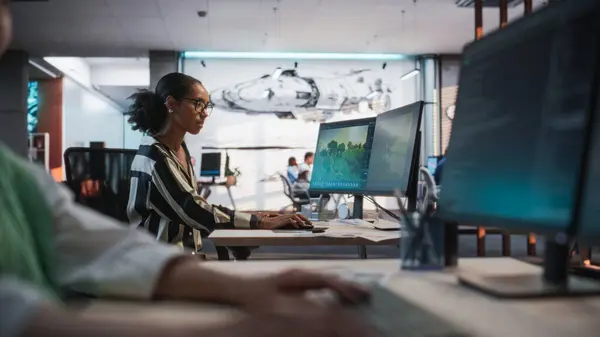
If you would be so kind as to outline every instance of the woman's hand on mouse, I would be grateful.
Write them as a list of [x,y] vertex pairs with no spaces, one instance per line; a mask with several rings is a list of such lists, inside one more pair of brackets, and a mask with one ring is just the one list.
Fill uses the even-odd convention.
[[259,225],[259,229],[270,229],[268,230],[283,228],[283,227],[300,228],[312,228],[312,223],[304,216],[300,214],[288,214],[284,215],[280,215],[273,217],[265,217],[261,218]]

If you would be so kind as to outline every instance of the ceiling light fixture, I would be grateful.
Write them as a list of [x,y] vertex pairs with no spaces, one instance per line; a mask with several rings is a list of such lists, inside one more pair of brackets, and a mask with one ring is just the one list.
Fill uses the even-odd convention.
[[292,59],[299,60],[303,59],[326,60],[369,60],[392,61],[405,60],[415,58],[410,56],[402,54],[388,54],[358,53],[297,53],[275,52],[229,52],[207,51],[185,51],[182,56],[187,59],[207,59],[211,58],[230,59]]
[[39,64],[31,60],[27,61],[33,66],[39,70],[52,78],[57,78],[58,76],[59,75],[51,71]]

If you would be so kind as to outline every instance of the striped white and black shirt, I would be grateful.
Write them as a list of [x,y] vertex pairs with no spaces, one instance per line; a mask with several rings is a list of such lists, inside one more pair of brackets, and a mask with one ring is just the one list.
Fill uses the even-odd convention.
[[[187,147],[184,142],[182,145],[187,157],[188,168],[186,169],[178,160],[175,153],[152,137],[144,136],[140,147],[132,164],[130,191],[127,212],[131,226],[143,227],[156,236],[157,240],[178,244],[184,242],[187,247],[198,249],[202,246],[200,236],[206,236],[216,229],[246,229],[258,227],[259,219],[256,215],[234,211],[224,207],[210,204],[198,194],[196,178]],[[193,242],[196,247],[192,247],[188,242]]]

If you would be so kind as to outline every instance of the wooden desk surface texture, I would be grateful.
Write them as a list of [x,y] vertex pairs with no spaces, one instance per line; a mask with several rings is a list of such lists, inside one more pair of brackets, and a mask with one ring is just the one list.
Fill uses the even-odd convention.
[[[353,271],[390,273],[390,277],[387,281],[387,286],[401,296],[473,332],[476,336],[553,337],[582,336],[600,336],[600,297],[572,299],[514,300],[500,300],[485,296],[457,285],[456,272],[467,272],[500,275],[523,274],[521,273],[538,274],[542,271],[537,267],[509,258],[472,258],[460,260],[458,270],[445,272],[414,272],[398,271],[399,264],[397,260],[289,261],[205,262],[207,266],[227,272],[245,274],[269,273],[292,267],[308,268],[325,271],[342,268]],[[166,324],[178,324],[185,321],[207,324],[221,324],[237,318],[242,314],[230,308],[202,305],[168,303],[160,304],[95,302],[84,311],[85,314],[99,314],[112,319],[143,320],[164,320]]]

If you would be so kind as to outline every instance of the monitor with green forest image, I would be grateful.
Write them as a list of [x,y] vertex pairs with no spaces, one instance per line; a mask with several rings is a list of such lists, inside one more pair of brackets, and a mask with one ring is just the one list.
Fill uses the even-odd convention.
[[343,193],[356,194],[361,193],[367,182],[372,142],[376,119],[372,118],[361,119],[321,124],[317,144],[310,187],[310,191],[329,193]]

